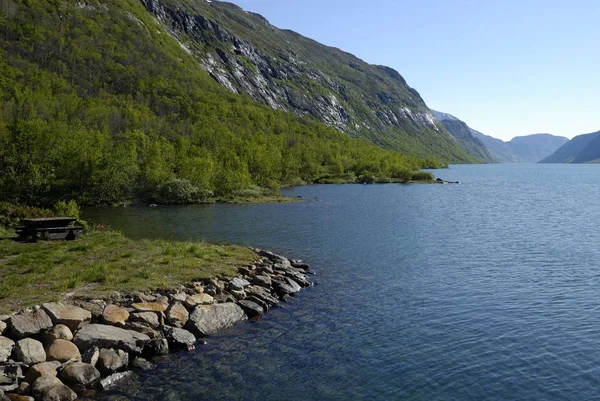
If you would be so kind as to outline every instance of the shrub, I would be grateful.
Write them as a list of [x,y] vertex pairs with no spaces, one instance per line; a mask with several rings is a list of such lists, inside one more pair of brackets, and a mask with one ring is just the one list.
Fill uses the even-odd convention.
[[432,173],[424,171],[419,171],[415,173],[412,176],[411,180],[414,181],[432,181],[435,179]]
[[213,196],[212,191],[204,190],[198,188],[192,184],[189,180],[183,179],[175,179],[161,184],[158,189],[158,194],[153,199],[156,203],[169,205],[198,203],[204,201]]
[[19,225],[21,219],[30,218],[35,218],[52,217],[55,215],[53,211],[48,209],[25,205],[17,205],[6,202],[0,202],[0,225],[8,227]]

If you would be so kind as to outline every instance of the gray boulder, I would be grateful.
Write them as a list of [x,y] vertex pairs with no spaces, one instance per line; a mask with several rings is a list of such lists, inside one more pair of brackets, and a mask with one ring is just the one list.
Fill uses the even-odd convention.
[[75,385],[80,384],[84,386],[88,386],[99,380],[101,376],[99,371],[92,365],[81,362],[75,362],[70,364],[60,372],[59,377],[66,385]]
[[1,320],[0,321],[0,335],[2,335],[6,329],[7,327],[7,323]]
[[232,326],[236,323],[247,319],[246,315],[239,305],[232,303],[222,303],[224,304],[206,305],[200,305],[196,307],[191,315],[186,327],[189,330],[198,337],[214,334],[220,330],[228,328]]
[[82,362],[87,363],[93,366],[95,366],[98,360],[99,356],[99,348],[94,346],[86,350],[82,355]]
[[16,360],[24,363],[28,365],[32,365],[46,361],[46,353],[42,343],[38,341],[31,338],[27,338],[20,340],[16,343],[14,351]]
[[10,318],[10,330],[13,337],[19,339],[36,335],[49,328],[53,325],[51,318],[43,310],[39,309],[31,312],[25,312],[15,315]]
[[196,342],[196,337],[189,331],[181,328],[168,326],[164,326],[163,331],[164,329],[165,336],[169,342],[170,348],[174,350],[181,349],[189,349],[193,347]]
[[153,329],[158,329],[161,324],[161,319],[157,313],[153,312],[134,312],[130,314],[130,320],[134,322],[138,322],[146,324]]
[[272,281],[270,277],[266,275],[258,275],[253,278],[252,283],[252,284],[267,288],[270,288],[272,285]]
[[258,304],[247,299],[242,300],[238,301],[238,305],[240,305],[246,314],[249,318],[253,318],[258,317],[264,314],[264,309]]
[[57,377],[50,375],[42,375],[32,384],[32,396],[38,401],[73,401],[77,399],[77,394],[61,382]]
[[41,306],[52,320],[54,324],[61,324],[67,326],[71,331],[75,331],[91,321],[92,315],[90,312],[82,308],[76,306],[59,303],[46,303]]
[[107,349],[104,348],[99,351],[99,355],[96,367],[100,372],[103,376],[107,376],[118,371],[125,370],[129,363],[129,354],[123,350]]
[[115,373],[103,379],[98,383],[98,387],[102,390],[106,390],[120,382],[126,380],[130,379],[136,375],[131,371],[123,372]]
[[86,350],[94,346],[105,348],[110,348],[121,349],[128,352],[141,353],[145,345],[150,341],[150,337],[144,334],[131,330],[127,330],[113,326],[97,324],[90,324],[85,326],[77,332],[73,341],[81,350]]
[[174,302],[169,308],[166,313],[166,319],[169,325],[177,327],[184,327],[187,322],[189,318],[189,313],[187,309],[179,302]]
[[47,375],[56,376],[57,374],[57,370],[61,365],[61,363],[57,361],[50,361],[48,362],[44,362],[34,365],[29,368],[25,377],[25,381],[31,384],[33,384],[37,379],[43,375]]
[[145,359],[141,357],[135,357],[131,363],[132,368],[144,371],[148,371],[153,370],[156,366],[152,363]]
[[246,286],[251,285],[249,284],[251,283],[244,279],[236,277],[229,281],[228,288],[229,286],[229,290],[242,291]]
[[5,362],[8,360],[12,353],[15,345],[14,341],[9,338],[1,336],[0,337],[0,362]]

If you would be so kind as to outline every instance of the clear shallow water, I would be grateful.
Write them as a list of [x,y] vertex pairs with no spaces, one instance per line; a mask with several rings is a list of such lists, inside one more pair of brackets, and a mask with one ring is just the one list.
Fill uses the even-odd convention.
[[127,387],[102,396],[106,399],[159,400],[393,400],[600,400],[600,204],[600,166],[589,165],[484,165],[476,166],[454,166],[434,173],[442,178],[461,181],[462,185],[372,185],[312,186],[290,189],[286,194],[308,198],[306,203],[274,205],[219,205],[161,208],[89,209],[84,217],[123,230],[127,236],[191,239],[259,246],[310,262],[317,274],[313,279],[319,283],[256,322],[246,322],[210,339],[194,353],[181,353],[158,362],[158,370],[142,375]]

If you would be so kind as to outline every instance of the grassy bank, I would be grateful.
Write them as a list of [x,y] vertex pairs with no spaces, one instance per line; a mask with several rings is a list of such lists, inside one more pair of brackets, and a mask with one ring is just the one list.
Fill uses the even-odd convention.
[[62,294],[69,292],[75,295],[98,296],[108,294],[114,291],[125,291],[174,288],[185,282],[222,275],[236,275],[237,267],[253,263],[257,258],[255,253],[243,247],[210,245],[205,243],[156,240],[133,241],[116,232],[91,230],[76,241],[41,242],[33,244],[18,243],[11,240],[0,240],[0,313],[6,313],[39,303],[58,300]]

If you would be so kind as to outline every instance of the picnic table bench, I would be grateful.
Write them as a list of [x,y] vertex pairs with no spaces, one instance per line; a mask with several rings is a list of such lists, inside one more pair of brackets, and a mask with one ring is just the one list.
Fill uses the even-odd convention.
[[78,238],[83,230],[82,226],[71,225],[76,221],[76,218],[70,217],[53,217],[51,218],[35,218],[22,220],[22,226],[17,227],[17,231],[20,240],[30,241],[45,240],[73,240]]

